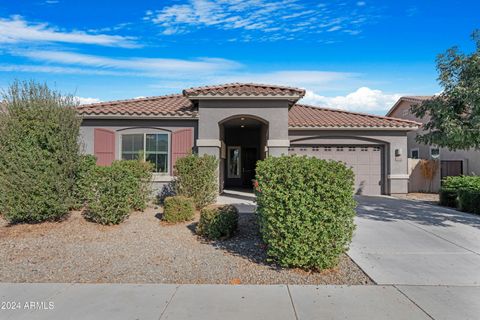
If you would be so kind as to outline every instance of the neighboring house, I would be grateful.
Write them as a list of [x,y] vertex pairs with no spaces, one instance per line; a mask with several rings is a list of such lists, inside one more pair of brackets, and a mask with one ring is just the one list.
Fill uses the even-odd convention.
[[[439,166],[435,176],[431,184],[427,183],[421,179],[419,169],[415,170],[415,165],[418,161],[412,161],[411,172],[411,176],[409,188],[409,192],[426,191],[431,191],[436,192],[440,189],[441,179],[447,176],[466,175],[480,175],[480,151],[472,150],[463,150],[451,151],[445,148],[440,148],[423,144],[419,144],[415,139],[418,133],[422,132],[420,127],[419,130],[408,132],[408,157],[411,159],[432,159],[439,160]],[[420,119],[411,113],[410,108],[414,105],[420,104],[424,101],[433,97],[431,96],[406,96],[399,99],[385,116],[409,120],[424,123],[428,122],[428,117]]]
[[306,93],[303,89],[269,85],[233,83],[224,85],[200,87],[183,90],[183,94],[107,102],[81,106],[77,109],[83,117],[81,132],[86,152],[97,155],[99,165],[107,165],[116,159],[132,159],[141,154],[155,165],[154,180],[160,185],[172,179],[173,167],[177,159],[195,150],[200,154],[213,155],[220,159],[219,172],[220,188],[250,186],[255,175],[255,162],[268,156],[279,156],[283,154],[301,154],[342,161],[353,168],[356,176],[355,186],[358,194],[376,195],[381,194],[402,194],[407,192],[408,180],[407,155],[407,133],[418,128],[419,124],[412,121],[295,104]]

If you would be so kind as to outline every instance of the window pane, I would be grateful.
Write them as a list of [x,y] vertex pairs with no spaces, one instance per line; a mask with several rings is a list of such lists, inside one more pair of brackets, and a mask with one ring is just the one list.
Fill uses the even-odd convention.
[[228,153],[228,177],[231,178],[239,178],[240,176],[240,151],[241,149],[237,147],[230,147]]
[[158,171],[156,172],[164,173],[168,172],[167,161],[167,154],[157,154],[157,167]]
[[132,152],[133,151],[137,153],[145,151],[144,150],[144,139],[143,134],[136,134],[134,135],[133,148]]
[[130,152],[126,152],[128,153],[122,153],[122,160],[139,160],[140,158],[141,152],[136,153]]
[[156,135],[154,134],[147,134],[146,137],[146,152],[155,152],[156,150]]
[[154,172],[158,172],[157,169],[157,163],[156,154],[148,153],[146,155],[146,161],[150,162],[154,165],[153,170]]
[[146,153],[146,160],[150,162],[154,165],[154,172],[157,172],[164,173],[168,172],[167,161],[167,154],[150,153]]
[[122,151],[131,151],[131,147],[133,143],[133,136],[131,135],[123,135],[122,138]]
[[143,134],[124,134],[126,135],[122,135],[122,152],[139,153],[137,152],[143,151]]
[[168,135],[166,134],[147,134],[146,137],[147,142],[146,149],[147,152],[168,152]]
[[157,151],[164,152],[168,152],[168,135],[166,134],[157,134]]

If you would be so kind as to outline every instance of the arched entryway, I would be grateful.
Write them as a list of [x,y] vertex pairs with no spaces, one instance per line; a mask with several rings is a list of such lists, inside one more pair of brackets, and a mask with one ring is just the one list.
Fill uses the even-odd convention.
[[220,183],[223,188],[252,188],[252,181],[255,177],[256,162],[263,159],[267,156],[267,144],[269,129],[268,122],[263,119],[249,115],[236,115],[219,122],[220,138],[222,144],[220,160]]

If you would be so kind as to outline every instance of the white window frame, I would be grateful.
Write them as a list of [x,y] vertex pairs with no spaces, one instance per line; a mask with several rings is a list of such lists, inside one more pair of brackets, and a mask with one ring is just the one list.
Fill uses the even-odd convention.
[[[415,159],[420,159],[420,155],[419,148],[414,148],[410,150],[410,158]],[[416,151],[417,153],[417,158],[413,158],[413,152]]]
[[[237,179],[241,178],[242,174],[241,170],[242,166],[242,153],[241,146],[228,146],[227,151],[227,177],[230,179]],[[235,150],[238,149],[239,151],[238,168],[239,172],[238,175],[235,175],[231,174],[230,169],[230,160],[231,162],[230,155],[230,150]]]
[[122,141],[124,135],[128,135],[143,134],[144,158],[143,160],[146,161],[146,134],[160,134],[167,135],[167,172],[153,172],[153,176],[171,176],[171,168],[170,168],[172,152],[171,145],[171,132],[167,131],[152,129],[128,129],[123,131],[119,132],[118,156],[117,157],[118,160],[122,160]]
[[[431,160],[432,159],[440,159],[440,148],[431,146],[429,152]],[[438,150],[438,156],[434,157],[432,154],[432,150],[433,150],[436,149]]]

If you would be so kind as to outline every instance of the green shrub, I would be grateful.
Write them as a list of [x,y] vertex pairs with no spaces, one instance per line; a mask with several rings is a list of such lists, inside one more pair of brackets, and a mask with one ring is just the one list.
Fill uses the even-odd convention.
[[96,166],[96,157],[92,155],[81,155],[80,158],[79,165],[75,174],[75,182],[73,192],[74,197],[75,201],[73,209],[79,209],[83,207],[85,203],[86,199],[86,194],[90,188],[89,184],[88,184],[90,180],[88,178]]
[[459,198],[459,194],[460,190],[476,190],[480,191],[480,176],[451,176],[443,179],[442,182],[442,186],[439,192],[440,204],[445,206],[452,207],[460,207]]
[[442,188],[456,190],[465,189],[480,189],[480,176],[451,176],[444,178],[442,181]]
[[131,193],[131,185],[134,183],[133,178],[126,169],[120,166],[115,166],[103,167],[97,166],[91,173],[88,180],[90,188],[86,195],[86,208],[84,212],[85,218],[91,221],[105,225],[114,224],[118,224],[126,219],[129,215],[131,211],[131,203],[130,199]]
[[284,156],[280,157],[270,157],[257,163],[256,178],[257,212],[263,240],[267,245],[267,254],[270,261],[274,261],[285,267],[297,267],[316,270],[334,267],[338,262],[339,256],[347,250],[352,238],[355,227],[354,220],[356,203],[354,199],[354,175],[351,169],[339,162],[296,156]]
[[134,160],[121,160],[112,162],[112,167],[117,167],[122,170],[124,170],[129,175],[128,179],[132,181],[130,185],[129,195],[130,204],[131,208],[138,211],[143,211],[147,206],[147,204],[151,197],[151,183],[153,166],[150,162]]
[[205,155],[201,156],[195,155],[190,155],[177,160],[175,166],[175,172],[176,176],[175,187],[176,194],[191,198],[192,198],[197,208],[201,208],[207,205],[215,202],[218,189],[218,175],[217,177],[218,161],[214,156]]
[[458,208],[463,211],[478,214],[480,214],[480,190],[464,189],[460,189],[458,192]]
[[111,166],[105,167],[96,166],[89,175],[85,183],[89,188],[86,194],[86,208],[84,215],[88,220],[102,224],[118,224],[125,220],[129,215],[132,210],[146,209],[148,197],[148,188],[149,178],[151,174],[151,164],[142,161],[132,160],[128,161],[122,160],[120,161],[114,161]]
[[63,95],[49,89],[46,85],[41,85],[34,82],[26,83],[15,82],[3,97],[5,112],[0,114],[0,211],[10,223],[25,222],[38,222],[59,219],[67,214],[76,201],[74,197],[75,174],[78,166],[80,145],[79,140],[79,129],[81,120],[74,109],[76,103],[72,97]]
[[200,215],[200,219],[196,229],[196,233],[210,239],[221,239],[230,238],[236,230],[238,225],[238,211],[234,206],[228,205],[223,206],[209,206],[202,209]]
[[181,196],[173,196],[171,197],[166,197],[164,200],[164,211],[162,219],[168,222],[174,223],[178,222],[182,222],[191,220],[194,218],[195,210],[193,201],[189,198]]
[[457,205],[457,200],[458,194],[456,189],[451,189],[442,187],[439,192],[439,199],[440,205],[450,207],[454,207],[454,209]]

